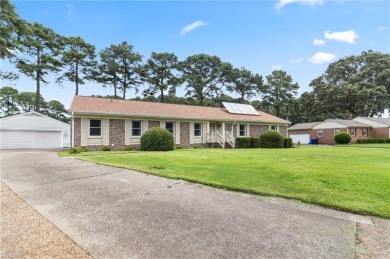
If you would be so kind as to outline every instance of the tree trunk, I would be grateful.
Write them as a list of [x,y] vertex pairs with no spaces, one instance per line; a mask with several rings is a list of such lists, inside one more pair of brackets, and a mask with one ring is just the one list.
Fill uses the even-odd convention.
[[38,49],[37,54],[37,68],[38,66],[36,73],[36,94],[35,107],[35,111],[38,112],[40,111],[40,67],[40,52]]
[[75,73],[76,71],[76,76],[75,80],[76,88],[75,95],[78,95],[78,89],[79,91],[78,82],[79,84],[78,80],[79,82],[78,71],[78,62],[76,62],[76,68]]
[[161,93],[161,103],[164,103],[164,96],[163,89],[160,89]]

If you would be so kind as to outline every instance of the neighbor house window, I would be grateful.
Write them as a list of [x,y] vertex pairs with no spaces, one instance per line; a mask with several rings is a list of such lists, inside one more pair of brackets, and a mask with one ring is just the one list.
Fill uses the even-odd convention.
[[351,136],[355,136],[355,128],[350,128],[350,132]]
[[202,124],[200,123],[194,123],[194,136],[202,136],[202,132],[201,127],[202,129]]
[[362,128],[362,136],[368,136],[368,129],[366,128]]
[[101,120],[95,120],[91,119],[90,122],[90,128],[89,135],[92,136],[101,136]]
[[271,125],[271,130],[277,131],[277,125]]
[[166,130],[167,130],[173,134],[174,134],[174,123],[172,122],[166,122],[165,125]]
[[142,134],[142,125],[141,121],[132,121],[132,136],[141,136]]
[[242,124],[240,125],[239,126],[239,136],[244,137],[246,136],[246,125]]
[[322,129],[318,129],[317,132],[317,137],[323,137],[323,130]]
[[341,129],[338,128],[334,129],[334,135],[338,134],[339,132],[340,134],[340,130]]

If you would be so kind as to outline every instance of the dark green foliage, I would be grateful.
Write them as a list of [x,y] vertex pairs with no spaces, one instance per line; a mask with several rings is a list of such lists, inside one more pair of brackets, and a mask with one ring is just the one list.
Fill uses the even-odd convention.
[[179,145],[174,148],[178,149],[183,149],[183,146]]
[[126,146],[125,149],[125,151],[131,151],[134,149],[130,146]]
[[165,151],[174,150],[174,140],[173,136],[168,130],[161,128],[157,127],[153,127],[144,133],[141,138],[141,150],[148,151]]
[[260,139],[258,136],[257,138],[253,137],[254,138],[250,138],[250,148],[260,148]]
[[359,139],[355,142],[358,144],[362,144],[375,143],[390,143],[390,138],[370,138],[366,139]]
[[86,152],[88,151],[87,147],[70,147],[68,150],[70,155],[71,154],[78,154],[82,152]]
[[285,137],[284,140],[284,148],[292,148],[293,146],[293,142],[291,138]]
[[279,133],[273,130],[267,130],[265,133],[260,136],[260,140],[261,148],[283,148],[284,146],[284,136]]
[[250,148],[251,146],[251,142],[249,137],[237,137],[236,140],[236,147],[239,148]]
[[110,151],[111,150],[110,146],[103,146],[102,150],[105,151]]
[[334,137],[335,142],[338,144],[346,144],[350,143],[350,142],[352,138],[350,134],[346,132],[339,132],[341,133],[337,133]]

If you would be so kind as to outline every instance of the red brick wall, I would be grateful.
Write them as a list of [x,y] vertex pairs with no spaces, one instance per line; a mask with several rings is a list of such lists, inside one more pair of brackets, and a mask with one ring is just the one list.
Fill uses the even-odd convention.
[[363,139],[370,138],[372,135],[372,130],[371,128],[367,128],[367,136],[363,136],[363,129],[361,128],[355,128],[355,136],[352,136],[350,129],[349,127],[348,132],[349,133],[350,133],[352,137],[351,143],[357,143],[355,142],[359,139]]
[[111,148],[111,150],[124,150],[125,146],[125,120],[121,119],[110,119],[109,122],[109,144]]
[[74,118],[74,147],[80,147],[81,143],[81,118]]
[[279,134],[280,132],[283,136],[287,136],[287,127],[285,126],[279,126]]
[[148,127],[149,129],[155,127],[160,127],[160,122],[158,121],[149,121],[148,123]]
[[250,137],[261,137],[259,136],[263,134],[263,133],[269,129],[269,126],[267,125],[250,125]]
[[[190,123],[188,122],[180,122],[180,140],[181,144],[180,145],[184,148],[189,148],[190,146],[190,134],[192,134],[190,131]],[[203,134],[206,134],[206,132],[203,132]]]
[[372,137],[375,138],[389,138],[389,127],[384,127],[380,128],[372,128]]

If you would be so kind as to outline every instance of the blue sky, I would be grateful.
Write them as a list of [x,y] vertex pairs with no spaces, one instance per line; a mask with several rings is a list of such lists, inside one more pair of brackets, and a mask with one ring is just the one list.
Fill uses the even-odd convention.
[[[144,56],[144,62],[152,52],[174,52],[181,61],[191,55],[201,53],[219,56],[223,61],[229,62],[235,67],[244,67],[263,76],[269,75],[273,69],[284,69],[300,86],[299,94],[309,90],[309,82],[323,73],[330,62],[349,55],[358,55],[362,52],[370,49],[384,53],[390,53],[390,1],[308,0],[280,0],[278,1],[95,1],[13,1],[20,16],[30,22],[36,21],[65,36],[79,36],[95,46],[98,51],[112,44],[118,44],[125,41],[133,45],[135,50]],[[74,85],[66,82],[61,87],[55,83],[54,76],[50,76],[50,84],[43,86],[41,90],[43,97],[48,101],[53,99],[58,100],[69,108],[74,92]],[[97,84],[87,82],[81,86],[79,94],[84,95],[98,94],[102,95],[113,94],[113,90],[104,88]],[[2,81],[1,86],[11,85],[21,91],[35,91],[35,82],[21,75],[20,81],[12,82]],[[13,70],[12,65],[3,60],[2,70]],[[184,96],[184,88],[178,90],[177,95]],[[130,91],[127,97],[134,97],[134,92]]]

